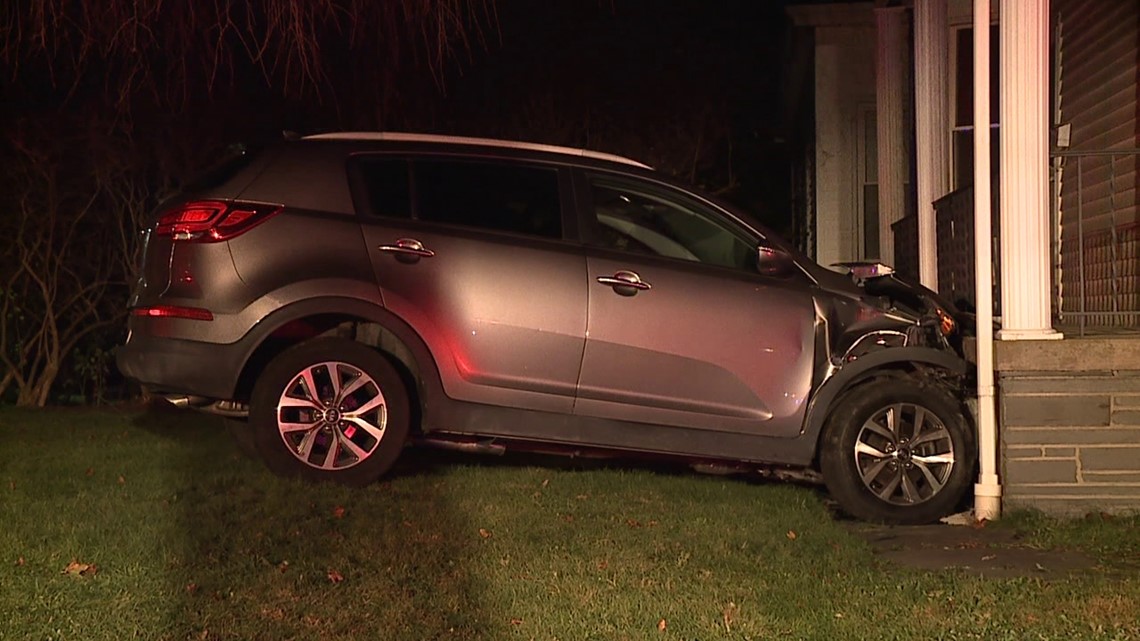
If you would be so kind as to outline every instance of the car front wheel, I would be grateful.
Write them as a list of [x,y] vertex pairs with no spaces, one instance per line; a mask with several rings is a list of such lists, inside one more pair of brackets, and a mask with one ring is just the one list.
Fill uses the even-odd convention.
[[970,485],[975,461],[975,440],[959,404],[944,389],[909,378],[885,378],[858,387],[840,396],[825,426],[821,444],[820,463],[826,485],[843,510],[858,518],[870,521],[903,524],[929,523],[949,514],[958,507]]
[[402,378],[390,362],[381,354],[365,345],[344,339],[322,338],[302,343],[285,351],[271,361],[255,384],[252,396],[250,419],[256,449],[269,468],[277,474],[358,486],[372,483],[392,466],[405,444],[409,428],[409,399]]

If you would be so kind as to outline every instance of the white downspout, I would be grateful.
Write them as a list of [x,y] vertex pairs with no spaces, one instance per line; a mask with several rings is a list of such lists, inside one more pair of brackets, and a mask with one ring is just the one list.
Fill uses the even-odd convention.
[[1001,515],[1001,487],[998,474],[997,426],[995,404],[993,331],[993,296],[992,247],[990,130],[990,0],[974,0],[973,17],[974,52],[974,143],[975,289],[977,316],[977,369],[978,439],[980,472],[975,488],[974,519],[993,520]]

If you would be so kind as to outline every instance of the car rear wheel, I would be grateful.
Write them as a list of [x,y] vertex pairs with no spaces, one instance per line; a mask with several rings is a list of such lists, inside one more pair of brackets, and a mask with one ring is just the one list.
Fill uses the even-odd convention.
[[970,485],[975,461],[975,440],[958,403],[942,388],[901,377],[878,380],[856,388],[841,396],[825,425],[820,454],[821,470],[828,489],[843,510],[860,519],[885,523],[914,524],[932,522],[954,511],[959,505]]
[[359,486],[371,483],[391,468],[406,442],[409,428],[409,399],[402,377],[382,354],[364,345],[344,339],[323,338],[309,341],[288,349],[270,362],[254,386],[250,417],[256,449],[269,468],[278,474]]

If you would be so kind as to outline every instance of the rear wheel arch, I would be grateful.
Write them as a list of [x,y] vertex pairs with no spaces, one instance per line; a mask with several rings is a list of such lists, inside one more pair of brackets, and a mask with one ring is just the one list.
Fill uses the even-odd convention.
[[429,400],[443,393],[438,369],[424,341],[407,323],[391,312],[366,301],[326,297],[297,303],[276,311],[262,320],[251,334],[251,347],[244,359],[234,392],[235,400],[249,402],[257,377],[275,357],[297,344],[320,337],[337,337],[349,339],[375,349],[391,362],[404,379],[408,392],[413,395],[413,406],[417,411],[413,419],[413,427],[420,426],[418,410],[432,405]]

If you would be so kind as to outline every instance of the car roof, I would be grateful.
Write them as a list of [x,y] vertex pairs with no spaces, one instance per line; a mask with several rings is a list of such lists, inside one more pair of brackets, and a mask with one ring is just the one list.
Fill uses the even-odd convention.
[[486,138],[413,133],[397,132],[337,132],[305,136],[301,140],[343,140],[407,142],[448,144],[516,149],[602,160],[647,169],[653,169],[645,164],[623,156],[577,148],[543,144]]

